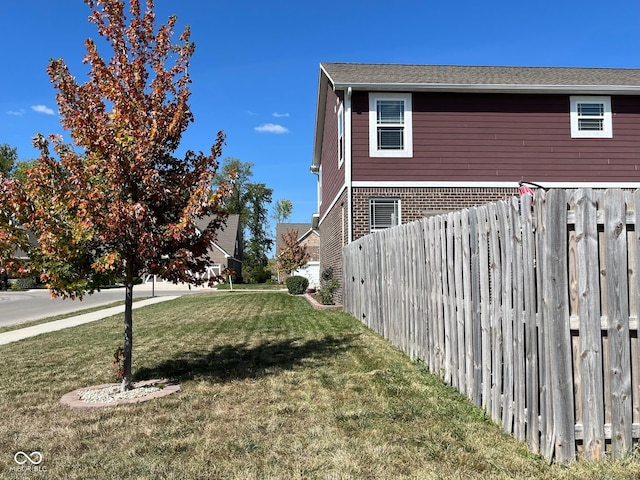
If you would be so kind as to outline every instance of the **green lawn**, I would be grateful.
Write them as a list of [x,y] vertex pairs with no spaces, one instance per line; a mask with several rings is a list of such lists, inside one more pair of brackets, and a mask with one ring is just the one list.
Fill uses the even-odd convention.
[[[303,298],[281,293],[200,294],[150,306],[134,311],[134,366],[138,379],[173,378],[181,382],[183,392],[144,403],[89,411],[72,411],[58,403],[61,396],[74,389],[111,381],[111,356],[122,341],[120,316],[0,347],[4,367],[0,372],[0,478],[95,479],[414,479],[571,478],[588,479],[640,477],[640,464],[633,455],[623,461],[550,466],[502,431],[462,396],[343,312],[313,310]],[[13,456],[18,452],[42,452],[44,472],[19,472]]]
[[243,291],[250,290],[264,290],[268,291],[279,290],[287,290],[287,287],[283,284],[277,284],[273,283],[269,284],[264,283],[258,284],[246,284],[242,283],[234,284],[222,283],[215,286],[217,290],[231,290],[235,291],[239,290]]

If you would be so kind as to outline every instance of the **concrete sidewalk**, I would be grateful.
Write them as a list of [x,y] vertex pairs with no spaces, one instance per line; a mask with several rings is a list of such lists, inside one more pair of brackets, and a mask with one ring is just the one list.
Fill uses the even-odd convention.
[[[55,321],[48,322],[3,333],[0,334],[0,345],[11,343],[30,337],[36,336],[45,333],[56,331],[75,326],[96,321],[124,312],[124,305],[112,307]],[[132,308],[135,309],[162,302],[179,298],[180,295],[171,296],[167,295],[134,302]]]

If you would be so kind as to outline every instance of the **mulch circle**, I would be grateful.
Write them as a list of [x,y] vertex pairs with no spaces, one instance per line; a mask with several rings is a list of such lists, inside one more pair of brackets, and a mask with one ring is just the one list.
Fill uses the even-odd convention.
[[138,397],[117,399],[105,402],[87,401],[83,400],[80,395],[89,390],[98,390],[119,387],[119,383],[104,384],[86,387],[75,390],[66,394],[61,398],[60,403],[73,409],[92,409],[144,402],[158,398],[164,397],[180,391],[180,385],[168,381],[164,379],[146,380],[133,383],[133,390],[138,389],[159,386],[159,390],[153,391]]

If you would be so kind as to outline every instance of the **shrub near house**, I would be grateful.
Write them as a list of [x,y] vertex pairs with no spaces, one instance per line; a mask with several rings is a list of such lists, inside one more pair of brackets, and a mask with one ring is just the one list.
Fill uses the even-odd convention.
[[307,278],[300,276],[291,276],[286,279],[286,285],[288,290],[290,294],[295,295],[300,295],[305,293],[308,287],[309,283]]

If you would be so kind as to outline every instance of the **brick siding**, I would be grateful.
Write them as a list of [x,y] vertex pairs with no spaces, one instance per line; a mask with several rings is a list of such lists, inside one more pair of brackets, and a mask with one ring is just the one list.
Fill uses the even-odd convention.
[[518,194],[518,188],[463,187],[437,188],[410,188],[353,188],[353,239],[355,240],[369,233],[369,198],[383,198],[388,197],[399,198],[401,202],[401,223],[408,223],[424,217],[485,204],[510,197]]
[[[327,267],[332,267],[334,276],[342,285],[343,281],[342,276],[342,248],[346,243],[348,239],[348,232],[347,197],[346,190],[337,201],[319,226],[320,236],[320,275]],[[341,304],[342,300],[342,288],[340,288],[336,295],[335,300],[337,304]],[[344,220],[342,213],[344,207]]]

